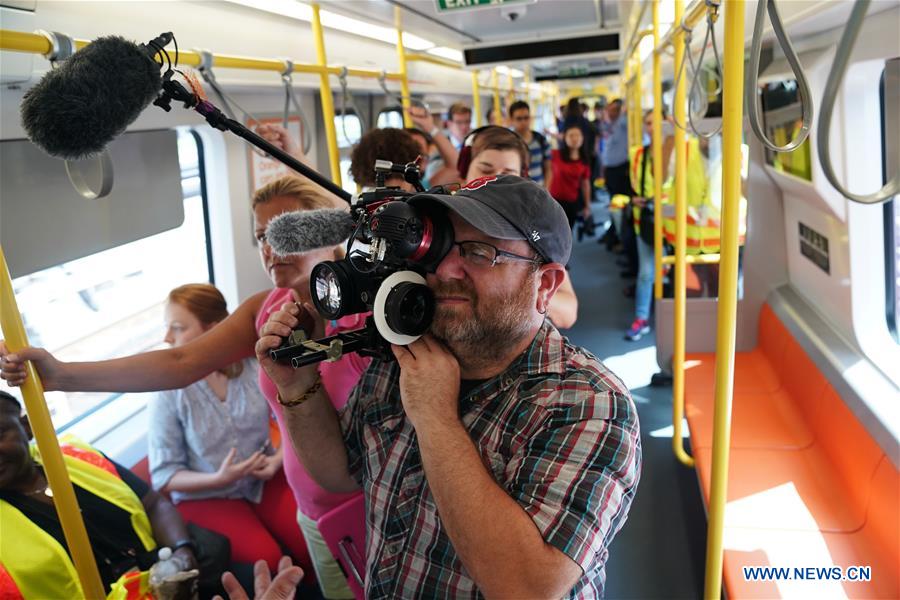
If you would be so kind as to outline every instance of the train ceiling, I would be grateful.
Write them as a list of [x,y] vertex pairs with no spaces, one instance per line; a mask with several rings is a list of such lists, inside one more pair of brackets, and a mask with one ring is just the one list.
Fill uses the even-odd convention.
[[[622,18],[627,16],[631,1],[609,0],[511,0],[486,6],[450,7],[462,4],[478,4],[478,0],[326,0],[321,4],[329,10],[352,17],[391,26],[394,21],[394,6],[403,8],[403,28],[440,46],[466,52],[466,62],[472,65],[492,66],[498,64],[520,69],[525,65],[531,66],[531,77],[536,80],[569,79],[593,79],[618,72],[620,67],[620,46],[626,43],[627,34],[623,31]],[[543,43],[547,51],[543,57],[520,51]],[[609,45],[616,33],[622,33],[612,50]],[[598,36],[608,38],[596,44],[590,41]],[[580,47],[585,51],[575,53],[567,49]],[[493,48],[494,52],[485,52],[484,48]]]

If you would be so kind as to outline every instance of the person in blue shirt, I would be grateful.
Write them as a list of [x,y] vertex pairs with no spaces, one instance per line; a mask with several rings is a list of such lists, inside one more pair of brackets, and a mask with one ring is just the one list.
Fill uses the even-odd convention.
[[534,181],[549,190],[552,178],[551,163],[551,148],[547,139],[540,133],[531,129],[532,120],[529,105],[523,101],[517,101],[511,104],[509,112],[512,128],[525,142],[528,147],[529,153],[528,176]]

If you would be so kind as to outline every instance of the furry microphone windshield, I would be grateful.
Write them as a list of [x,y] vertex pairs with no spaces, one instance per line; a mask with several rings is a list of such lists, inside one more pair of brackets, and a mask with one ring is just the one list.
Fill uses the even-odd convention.
[[266,240],[277,255],[283,256],[305,252],[342,243],[353,233],[356,223],[349,212],[339,209],[317,209],[312,210],[283,213],[270,221],[266,231]]
[[134,121],[148,104],[155,99],[161,87],[160,65],[151,58],[157,51],[151,47],[141,46],[116,35],[97,39],[49,72],[24,95],[21,111],[23,126],[30,140],[50,155],[64,159],[82,159],[99,153]]

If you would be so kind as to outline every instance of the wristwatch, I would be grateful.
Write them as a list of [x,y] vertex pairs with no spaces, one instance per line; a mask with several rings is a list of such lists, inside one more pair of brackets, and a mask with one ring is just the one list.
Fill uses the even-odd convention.
[[436,126],[435,125],[429,133],[430,138],[435,138],[436,136],[437,135],[441,133],[441,130]]
[[184,538],[186,539],[181,539],[175,542],[172,548],[173,553],[182,548],[189,548],[196,556],[197,550],[195,545],[190,539]]

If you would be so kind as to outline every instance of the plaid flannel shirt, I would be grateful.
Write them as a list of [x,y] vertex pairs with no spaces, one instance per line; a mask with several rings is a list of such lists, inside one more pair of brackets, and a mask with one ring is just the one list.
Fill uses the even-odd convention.
[[[460,400],[460,418],[496,481],[534,521],[545,541],[570,557],[585,572],[570,592],[569,598],[602,598],[609,544],[626,519],[640,475],[641,449],[637,413],[627,387],[594,356],[571,345],[547,320],[528,349],[500,375],[479,385]],[[366,594],[368,598],[442,598],[481,597],[474,580],[468,575],[443,527],[423,469],[415,431],[403,412],[399,388],[399,365],[376,361],[369,367],[340,415],[350,470],[365,490],[367,522],[366,565]]]

